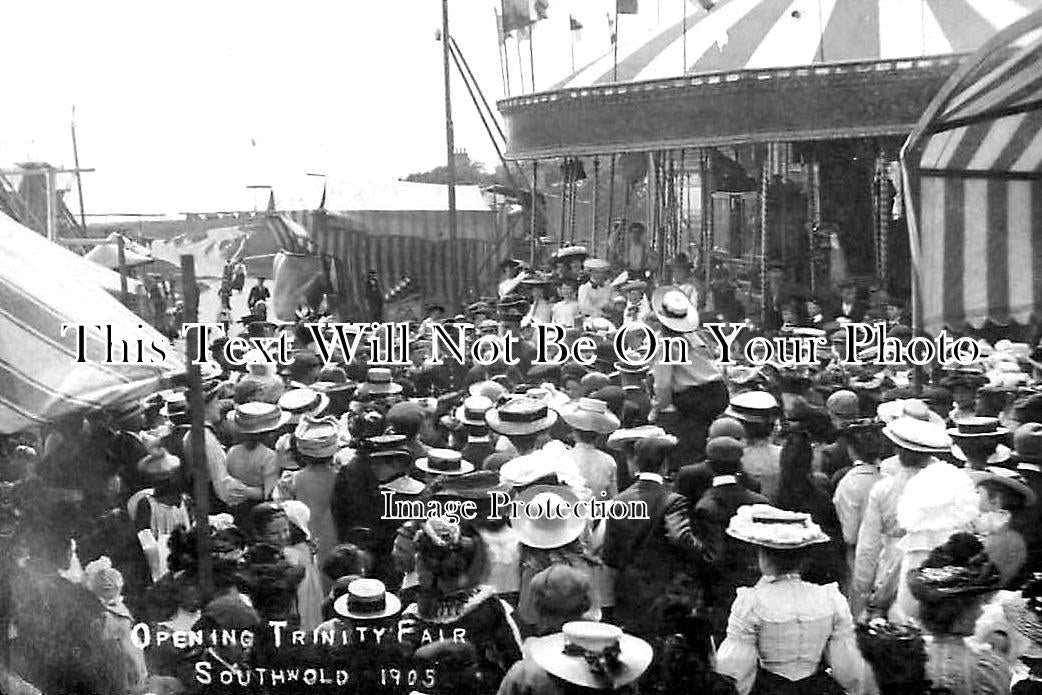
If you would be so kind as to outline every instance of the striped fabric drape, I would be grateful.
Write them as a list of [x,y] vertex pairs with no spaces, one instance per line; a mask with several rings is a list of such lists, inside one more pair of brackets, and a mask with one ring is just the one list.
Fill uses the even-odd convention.
[[311,246],[306,228],[286,213],[275,213],[269,212],[265,218],[265,224],[282,250],[292,253],[307,253],[311,250]]
[[974,51],[996,32],[1042,7],[1042,0],[719,0],[709,13],[692,3],[689,16],[636,41],[626,40],[636,32],[621,31],[616,70],[614,53],[610,51],[551,88],[555,90],[613,83],[660,79],[692,74],[937,55]]
[[379,211],[315,212],[309,226],[316,252],[340,259],[344,273],[344,282],[356,298],[364,297],[365,276],[369,269],[374,269],[386,289],[405,276],[410,277],[423,295],[430,300],[446,301],[454,295],[453,287],[478,289],[482,281],[492,279],[479,277],[484,261],[490,252],[495,221],[492,211],[463,211],[457,213],[457,251],[454,264],[448,237],[447,213],[443,211]]
[[[167,341],[130,310],[125,308],[99,285],[93,263],[57,245],[0,213],[0,400],[0,433],[13,433],[76,412],[113,405],[148,396],[160,389],[164,378],[184,371],[184,362]],[[87,362],[77,363],[77,336],[74,329],[62,334],[62,324],[111,325],[116,346],[112,358],[121,362],[124,356],[122,340],[129,342],[130,359],[137,360],[137,340],[144,342],[144,359],[155,358],[158,364],[101,364],[107,359],[105,335],[95,328],[86,333],[85,350]],[[151,350],[153,341],[166,350],[165,358]]]
[[931,333],[943,328],[980,327],[986,321],[1024,323],[1042,315],[1042,165],[1042,11],[1008,28],[969,59],[942,89],[905,145],[901,160],[905,171],[918,325]]

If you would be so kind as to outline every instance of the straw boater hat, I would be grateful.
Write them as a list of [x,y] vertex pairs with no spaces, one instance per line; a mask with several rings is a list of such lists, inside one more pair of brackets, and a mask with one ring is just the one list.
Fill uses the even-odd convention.
[[628,444],[647,439],[661,440],[674,445],[678,442],[676,437],[669,434],[659,426],[651,425],[642,425],[638,427],[618,429],[610,434],[607,441],[607,447],[617,450],[621,450]]
[[278,399],[278,406],[285,412],[289,414],[289,423],[294,424],[300,421],[303,415],[318,415],[325,411],[329,404],[329,396],[310,388],[300,388],[287,391]]
[[553,410],[560,412],[561,408],[570,402],[567,395],[559,391],[550,383],[545,383],[540,386],[533,387],[528,389],[524,392],[524,397],[538,401],[543,403]]
[[830,541],[829,536],[823,532],[819,525],[812,521],[810,514],[784,510],[765,504],[753,504],[740,507],[730,521],[726,531],[729,536],[749,543],[771,549],[784,550],[793,550]]
[[418,469],[430,474],[455,476],[467,474],[474,470],[474,465],[462,459],[460,452],[450,449],[433,448],[428,450],[427,456],[417,459],[415,464]]
[[597,258],[589,258],[584,261],[583,266],[585,270],[589,271],[610,270],[610,264],[605,260]]
[[163,405],[160,409],[159,414],[173,420],[188,418],[188,406],[186,394],[181,391],[174,391],[163,395]]
[[1042,659],[1042,579],[1037,578],[1028,582],[1021,590],[1021,595],[1003,604],[1003,613],[1007,621],[1023,636],[1031,643],[1025,651],[1024,656],[1031,659]]
[[417,496],[424,492],[427,487],[424,483],[408,475],[403,475],[394,478],[384,483],[379,486],[380,490],[385,490],[400,495]]
[[660,287],[654,292],[651,303],[652,307],[660,322],[666,327],[679,333],[688,333],[698,328],[700,324],[697,310],[685,293],[675,287]]
[[251,402],[237,405],[235,409],[229,412],[227,416],[228,421],[233,425],[236,431],[242,434],[257,434],[274,431],[288,423],[290,418],[290,414],[282,411],[278,405],[261,402]]
[[765,391],[754,390],[737,394],[731,398],[730,403],[725,412],[726,415],[744,422],[767,422],[777,415],[780,406],[776,398],[771,394]]
[[624,633],[621,628],[605,623],[581,621],[565,623],[561,633],[533,639],[529,642],[531,658],[549,674],[584,688],[604,690],[618,689],[638,679],[650,667],[654,654],[651,645],[641,639]]
[[558,416],[557,412],[549,407],[543,402],[525,396],[508,401],[501,406],[488,411],[485,417],[487,425],[495,432],[506,435],[529,435],[549,429],[557,422]]
[[586,246],[574,245],[561,247],[554,255],[554,260],[563,260],[581,257],[584,258],[589,255]]
[[296,441],[297,451],[303,456],[319,459],[327,458],[333,456],[339,448],[340,438],[339,420],[331,416],[319,418],[306,415],[300,421],[294,433]]
[[883,432],[896,446],[913,452],[939,454],[948,453],[952,446],[952,439],[947,433],[940,418],[930,411],[926,405],[920,401],[912,399],[904,403],[903,414],[885,425]]
[[485,414],[494,407],[494,403],[488,398],[480,395],[466,397],[463,402],[455,411],[455,418],[466,425],[486,427]]
[[354,620],[375,620],[389,617],[397,614],[401,609],[401,603],[397,596],[386,591],[385,585],[377,579],[361,578],[351,582],[347,588],[347,592],[336,599],[333,604],[334,611],[342,617]]
[[524,505],[529,505],[541,511],[535,515],[523,514],[511,519],[511,523],[517,533],[521,543],[532,548],[544,549],[559,548],[577,540],[586,528],[586,521],[572,512],[579,497],[568,487],[552,485],[534,485],[521,493],[517,500]]
[[608,434],[618,429],[620,425],[618,418],[609,411],[605,401],[592,398],[582,397],[578,401],[564,405],[561,409],[561,416],[566,423],[575,429],[590,432],[596,432],[602,434]]
[[546,286],[554,284],[554,278],[548,273],[540,271],[535,271],[524,278],[521,282],[523,284],[533,286]]
[[358,394],[364,396],[378,396],[395,395],[401,393],[403,389],[402,385],[393,381],[390,368],[376,367],[368,369],[366,380],[358,389]]
[[[992,417],[980,417],[976,416],[958,419],[956,428],[950,428],[946,431],[955,442],[951,450],[953,456],[962,461],[968,460],[960,445],[960,441],[972,440],[997,440],[1005,437],[1010,432],[1007,428],[1000,426],[1000,419]],[[996,443],[995,450],[988,456],[987,464],[998,464],[1009,460],[1012,455],[1011,449],[1004,444]]]

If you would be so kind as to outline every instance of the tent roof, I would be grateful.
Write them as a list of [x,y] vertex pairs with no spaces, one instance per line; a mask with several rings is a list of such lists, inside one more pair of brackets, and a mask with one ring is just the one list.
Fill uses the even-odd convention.
[[974,51],[999,30],[1042,7],[1042,0],[719,0],[709,13],[699,9],[689,14],[686,21],[678,21],[635,43],[626,43],[628,17],[620,17],[618,30],[620,38],[616,75],[614,54],[610,51],[554,86],[552,90],[625,82],[653,80],[693,74],[938,55]]
[[1008,28],[971,57],[940,91],[909,138],[902,158],[910,179],[911,225],[913,256],[921,296],[919,320],[928,331],[968,324],[978,327],[988,320],[1000,323],[1028,321],[1042,313],[1042,241],[1035,230],[1042,229],[1042,61],[1042,12],[1038,12]]
[[[51,242],[0,213],[0,384],[0,433],[14,432],[86,409],[108,406],[144,397],[158,390],[163,378],[184,371],[184,363],[168,341],[111,296],[98,283],[99,276],[116,274]],[[146,347],[156,343],[167,352],[159,364],[106,364],[105,337],[96,330],[86,332],[85,349],[86,362],[77,363],[77,337],[75,329],[61,331],[64,324],[111,325],[115,335],[131,343],[140,337]],[[117,352],[112,358],[120,360],[123,356]]]
[[[120,234],[112,233],[108,235],[106,243],[96,245],[87,252],[83,257],[110,269],[118,269],[119,265],[118,238]],[[154,261],[147,249],[140,245],[125,239],[124,244],[124,261],[127,267],[133,267],[150,263]]]

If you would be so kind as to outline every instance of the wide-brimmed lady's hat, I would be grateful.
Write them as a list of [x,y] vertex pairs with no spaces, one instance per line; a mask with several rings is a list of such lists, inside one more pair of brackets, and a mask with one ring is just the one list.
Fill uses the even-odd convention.
[[456,498],[466,500],[488,500],[490,492],[509,492],[510,486],[501,482],[499,474],[494,471],[481,470],[458,476],[447,477],[434,482],[431,487],[434,497]]
[[259,434],[274,431],[288,423],[291,415],[285,412],[276,404],[260,402],[248,402],[236,406],[227,416],[228,420],[239,434]]
[[1026,658],[1042,659],[1042,579],[1036,578],[1025,584],[1019,596],[1003,603],[1003,613],[1006,619],[1030,643],[1024,654]]
[[967,597],[995,591],[1001,587],[1001,577],[996,567],[991,561],[980,540],[972,534],[960,532],[953,535],[942,545],[932,550],[925,561],[916,569],[910,570],[908,574],[908,586],[913,596],[921,602],[930,603],[940,603],[959,597]]
[[553,255],[554,260],[565,260],[577,258],[586,258],[588,255],[588,250],[585,246],[577,245],[569,245],[561,248],[556,252]]
[[153,452],[137,461],[136,467],[140,473],[151,478],[161,479],[170,477],[181,468],[181,461],[179,457],[170,453],[163,448],[159,448]]
[[638,427],[618,429],[610,434],[607,441],[607,447],[616,450],[621,450],[627,446],[641,440],[654,439],[676,444],[677,440],[675,436],[669,434],[659,426],[651,425],[642,425]]
[[339,421],[331,416],[321,418],[305,415],[298,424],[294,432],[297,450],[302,456],[318,459],[331,458],[339,449],[340,441],[340,428]]
[[1037,497],[1035,493],[1016,471],[998,466],[989,466],[984,470],[969,471],[970,476],[977,486],[988,485],[1002,488],[1016,495],[1020,501],[1019,508],[1024,508],[1035,504]]
[[159,409],[159,414],[174,421],[183,420],[187,420],[188,416],[188,404],[186,394],[182,391],[174,391],[163,395],[163,406]]
[[346,372],[342,367],[336,366],[326,366],[319,373],[318,378],[315,383],[311,384],[312,389],[324,394],[335,393],[356,389],[358,384],[348,379]]
[[326,410],[330,401],[329,396],[310,388],[297,388],[285,392],[279,399],[277,405],[285,412],[289,414],[289,424],[295,424],[301,421],[302,416],[307,415],[315,416],[320,415]]
[[489,410],[485,416],[487,425],[495,432],[509,436],[527,435],[537,433],[548,429],[556,423],[559,415],[544,402],[526,396],[510,400],[499,407]]
[[726,531],[729,536],[762,547],[781,550],[793,550],[831,541],[829,536],[823,532],[819,525],[813,522],[809,514],[784,510],[765,504],[753,504],[740,507],[730,521]]
[[[903,402],[902,415],[888,422],[883,429],[884,435],[899,448],[919,453],[948,453],[952,446],[952,440],[944,428],[943,420],[929,409],[922,401],[911,399]],[[881,414],[880,419],[887,421]]]
[[417,468],[427,473],[437,475],[460,476],[474,471],[474,465],[462,459],[460,452],[450,449],[433,448],[428,450],[427,456],[417,459],[415,463]]
[[455,418],[465,425],[475,426],[486,427],[485,417],[486,413],[494,407],[494,404],[489,398],[479,395],[466,397],[463,402],[455,411]]
[[654,292],[651,303],[652,307],[660,322],[666,327],[679,333],[688,333],[698,328],[700,324],[697,308],[692,304],[688,296],[682,291],[674,287],[660,287]]
[[525,513],[513,518],[511,522],[522,544],[533,548],[546,549],[562,547],[578,539],[586,527],[586,520],[574,514],[574,506],[578,500],[577,496],[569,487],[552,485],[535,485],[522,492],[518,498]]
[[619,419],[608,410],[608,406],[605,401],[592,398],[582,397],[577,401],[564,405],[560,411],[561,416],[568,425],[578,430],[603,434],[608,434],[618,429],[620,425]]
[[387,592],[385,585],[377,579],[361,578],[353,581],[348,585],[347,592],[336,599],[333,604],[334,611],[341,617],[357,620],[375,620],[389,617],[397,614],[401,609],[401,601],[394,594]]
[[391,369],[382,367],[374,367],[368,369],[365,382],[360,385],[358,389],[358,395],[363,396],[380,396],[395,395],[401,393],[403,389],[402,385],[392,380]]
[[549,674],[584,688],[607,690],[620,688],[638,679],[649,668],[654,655],[652,646],[641,639],[624,633],[621,628],[605,623],[582,621],[565,623],[560,633],[531,640],[529,652],[533,660]]
[[540,271],[536,271],[529,274],[521,281],[521,284],[532,286],[548,286],[554,284],[554,279],[551,274]]

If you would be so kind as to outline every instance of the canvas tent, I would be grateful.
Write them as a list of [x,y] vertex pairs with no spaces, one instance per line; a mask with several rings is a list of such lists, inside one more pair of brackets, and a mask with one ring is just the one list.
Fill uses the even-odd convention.
[[908,200],[917,325],[931,333],[943,328],[981,327],[988,320],[1001,324],[1027,322],[1042,315],[1042,95],[1042,12],[1028,16],[999,34],[966,61],[939,92],[906,143],[902,154]]
[[326,190],[324,207],[310,216],[310,235],[317,252],[339,259],[346,296],[364,298],[366,273],[370,269],[375,269],[386,291],[404,276],[410,277],[426,298],[446,301],[454,295],[453,289],[490,273],[486,263],[493,249],[496,219],[477,186],[461,185],[456,187],[457,217],[457,243],[455,255],[450,250],[446,187],[442,185],[394,181],[383,184],[364,186],[331,185]]
[[[119,270],[118,233],[110,233],[106,239],[105,243],[96,245],[87,252],[83,257],[110,269]],[[125,239],[124,244],[124,264],[128,268],[149,264],[154,261],[149,252],[145,247]]]
[[[51,242],[0,213],[0,385],[0,433],[15,432],[74,412],[118,404],[157,392],[165,378],[184,371],[184,363],[169,342],[111,296],[98,283],[99,273],[116,274]],[[106,358],[106,340],[97,330],[88,332],[85,347],[86,363],[77,363],[77,337],[74,330],[62,334],[62,324],[112,325],[114,333],[132,342],[140,338],[148,348],[154,343],[166,351],[165,359],[156,364],[101,364]],[[122,359],[122,351],[115,352],[115,359]]]

